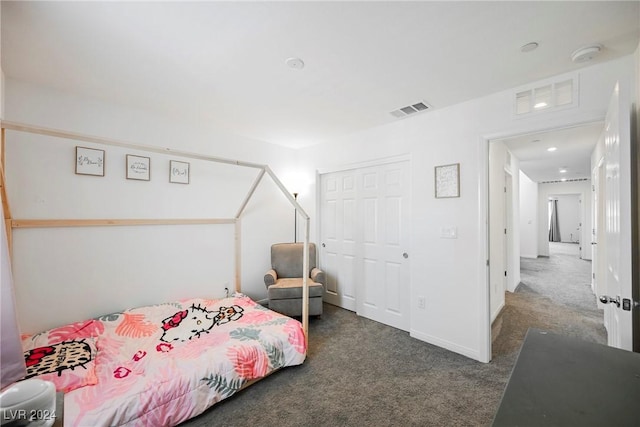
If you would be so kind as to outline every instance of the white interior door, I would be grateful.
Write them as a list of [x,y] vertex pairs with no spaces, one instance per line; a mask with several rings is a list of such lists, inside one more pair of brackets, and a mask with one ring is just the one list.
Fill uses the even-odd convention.
[[356,262],[357,231],[356,202],[356,170],[320,175],[321,191],[320,225],[321,229],[320,266],[325,271],[327,283],[324,300],[332,304],[356,312],[356,299],[355,286],[358,269]]
[[[629,138],[628,129],[622,135],[621,118],[621,110],[618,85],[616,87],[606,116],[604,133],[605,143],[605,164],[604,217],[606,248],[606,269],[605,273],[606,289],[606,299],[618,301],[609,303],[605,307],[605,322],[608,333],[608,345],[616,347],[632,350],[632,319],[631,310],[626,310],[622,302],[625,298],[631,301],[632,295],[630,272],[631,267],[629,253],[621,248],[627,248],[626,243],[630,243],[630,232],[625,221],[629,219],[627,213],[620,207],[623,201],[621,188],[625,188],[621,176],[622,169],[621,164],[622,160],[628,161],[628,155],[623,157],[622,137]],[[621,231],[624,226],[628,233]],[[623,197],[631,197],[628,193]]]
[[352,170],[321,175],[321,266],[326,271],[328,284],[325,300],[347,309],[354,310],[360,315],[404,330],[409,330],[409,261],[408,257],[409,235],[410,178],[408,160]]

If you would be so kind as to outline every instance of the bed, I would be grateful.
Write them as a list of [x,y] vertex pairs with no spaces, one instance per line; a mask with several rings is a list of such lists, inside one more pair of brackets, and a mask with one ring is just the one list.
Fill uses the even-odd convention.
[[201,413],[216,403],[232,395],[247,385],[283,367],[302,364],[306,356],[306,341],[302,324],[296,320],[264,308],[246,296],[238,294],[231,297],[217,300],[193,299],[131,309],[60,327],[37,334],[22,336],[28,378],[34,377],[53,381],[58,391],[64,391],[64,426],[173,426]]

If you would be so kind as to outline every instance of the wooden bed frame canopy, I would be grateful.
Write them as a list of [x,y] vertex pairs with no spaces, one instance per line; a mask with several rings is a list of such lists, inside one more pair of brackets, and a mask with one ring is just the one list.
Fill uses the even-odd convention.
[[[304,219],[305,223],[303,258],[303,267],[302,320],[305,337],[308,344],[308,315],[309,303],[308,270],[310,217],[299,204],[268,165],[234,160],[160,147],[125,142],[94,136],[2,120],[0,124],[1,128],[0,151],[1,158],[0,167],[0,189],[10,254],[11,254],[13,229],[26,228],[65,227],[133,226],[152,225],[192,225],[215,224],[233,224],[235,228],[235,290],[241,293],[241,218],[245,209],[263,178],[267,174]],[[175,219],[19,219],[12,218],[6,190],[5,169],[5,146],[6,130],[43,135],[58,138],[132,149],[193,159],[257,169],[258,174],[236,214],[233,218]]]

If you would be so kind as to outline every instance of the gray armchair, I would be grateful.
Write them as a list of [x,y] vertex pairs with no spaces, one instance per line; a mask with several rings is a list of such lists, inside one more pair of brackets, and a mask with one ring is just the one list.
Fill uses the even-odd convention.
[[[269,308],[280,313],[290,316],[302,316],[302,293],[303,243],[281,243],[272,245],[271,250],[271,268],[263,278],[268,291]],[[309,243],[309,279],[307,280],[309,288],[309,315],[322,315],[323,307],[322,303],[324,290],[325,276],[324,272],[316,267],[316,249],[315,244]]]

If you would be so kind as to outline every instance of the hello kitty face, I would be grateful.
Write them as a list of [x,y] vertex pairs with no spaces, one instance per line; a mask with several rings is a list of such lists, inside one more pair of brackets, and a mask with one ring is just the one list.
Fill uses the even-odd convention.
[[186,310],[180,311],[172,316],[163,320],[163,334],[160,340],[166,342],[183,342],[194,338],[198,338],[202,333],[207,333],[215,325],[215,320],[216,312],[210,312],[199,306],[193,305]]

